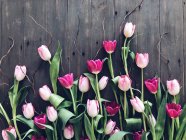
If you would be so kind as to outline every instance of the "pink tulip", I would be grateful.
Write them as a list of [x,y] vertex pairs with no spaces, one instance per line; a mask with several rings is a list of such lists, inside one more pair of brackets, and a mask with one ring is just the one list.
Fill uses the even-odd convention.
[[149,115],[149,120],[152,126],[155,127],[156,123],[156,120],[153,114]]
[[90,88],[90,83],[88,77],[85,77],[81,75],[79,81],[79,90],[83,93],[88,92],[88,91]]
[[142,69],[146,67],[148,65],[149,61],[149,54],[147,53],[141,54],[143,53],[137,53],[135,59],[136,57],[136,63],[138,67]]
[[173,119],[179,117],[180,116],[182,112],[181,105],[179,104],[171,103],[167,103],[166,106],[166,110],[169,117]]
[[45,85],[39,89],[39,94],[40,96],[44,101],[48,101],[52,93],[51,92],[51,91],[47,85]]
[[110,54],[114,52],[116,48],[117,41],[116,40],[112,41],[108,40],[110,41],[103,41],[103,46],[106,52]]
[[121,75],[123,76],[119,76],[118,85],[119,88],[123,91],[128,91],[131,87],[132,82],[128,75]]
[[105,89],[106,85],[107,86],[109,78],[107,76],[103,76],[99,81],[99,89],[101,90]]
[[155,77],[156,78],[146,80],[145,83],[145,84],[147,88],[151,93],[156,94],[158,90],[158,81],[159,79]]
[[41,136],[33,135],[31,138],[31,140],[45,140],[47,139],[43,136]]
[[51,58],[51,54],[47,46],[45,45],[43,45],[38,48],[38,52],[42,60],[43,59],[45,61],[49,61]]
[[141,140],[143,131],[137,131],[139,132],[134,132],[133,135],[133,140]]
[[112,132],[110,135],[117,134],[115,133],[120,132],[120,130],[117,126]]
[[93,118],[97,116],[99,112],[99,104],[97,100],[89,100],[88,98],[87,103],[87,112],[89,116]]
[[134,35],[135,28],[135,24],[134,26],[131,22],[127,22],[125,25],[124,30],[124,34],[126,38],[132,37],[133,33]]
[[74,129],[72,125],[69,125],[65,127],[64,130],[64,137],[67,139],[72,139],[74,136]]
[[17,81],[21,81],[25,78],[27,69],[26,70],[26,66],[22,66],[16,65],[14,73],[14,76]]
[[169,93],[174,96],[178,94],[179,94],[180,90],[180,86],[179,82],[175,79],[173,80],[167,81],[167,88]]
[[[45,126],[42,126],[45,125],[46,123],[46,115],[45,114],[41,114],[41,115],[34,117],[34,123],[37,127],[41,129],[45,129]],[[44,124],[42,125],[40,124]]]
[[69,89],[73,86],[74,78],[73,77],[73,73],[70,73],[63,76],[64,77],[59,77],[58,79],[60,83],[64,88]]
[[116,122],[112,121],[113,120],[109,120],[106,125],[105,130],[106,131],[104,131],[106,135],[108,135],[112,133],[116,125]]
[[53,106],[48,106],[47,109],[46,113],[47,113],[48,120],[52,122],[56,121],[56,120],[58,116],[57,112],[54,108]]
[[35,111],[33,106],[32,103],[27,103],[22,106],[22,111],[25,118],[30,119],[34,116],[34,111]]
[[144,106],[143,102],[136,96],[135,98],[131,99],[130,100],[131,103],[133,107],[136,111],[140,113],[143,112],[144,112],[145,107]]
[[116,115],[119,111],[120,109],[120,105],[115,102],[106,102],[105,105],[106,110],[109,115],[112,116]]
[[87,63],[88,69],[91,73],[95,74],[99,74],[101,72],[103,65],[103,60],[102,62],[99,58],[98,60],[88,60]]
[[7,131],[12,134],[15,138],[16,140],[16,136],[17,137],[15,128],[11,126],[9,126],[9,128],[2,130],[2,134],[3,140],[9,140],[9,135],[8,137]]

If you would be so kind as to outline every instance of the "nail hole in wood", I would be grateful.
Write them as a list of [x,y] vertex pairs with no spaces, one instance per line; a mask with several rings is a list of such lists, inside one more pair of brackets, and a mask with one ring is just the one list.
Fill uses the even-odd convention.
[[20,46],[21,50],[23,49],[22,45]]
[[185,5],[185,2],[182,3]]
[[96,41],[97,46],[98,45],[98,41]]
[[178,63],[181,63],[180,57],[178,60]]
[[169,62],[171,61],[167,60],[167,64],[171,63]]
[[115,11],[115,15],[117,15],[117,11]]
[[75,56],[75,52],[73,52],[72,55]]
[[82,56],[85,56],[85,52],[82,52]]
[[27,41],[26,44],[28,47],[30,42],[28,41]]
[[126,11],[126,16],[129,12],[130,11]]

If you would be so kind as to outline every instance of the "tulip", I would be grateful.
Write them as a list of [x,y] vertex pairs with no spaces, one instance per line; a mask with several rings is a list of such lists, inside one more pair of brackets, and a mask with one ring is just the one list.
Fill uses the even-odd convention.
[[57,119],[58,115],[56,110],[55,110],[53,106],[48,106],[47,109],[46,113],[47,113],[48,120],[52,122],[53,122]]
[[16,65],[15,69],[14,76],[15,77],[17,81],[21,81],[25,78],[26,74],[26,70],[27,72],[26,67],[27,66],[22,66]]
[[13,135],[16,140],[16,136],[17,137],[15,128],[11,126],[9,126],[9,128],[2,130],[2,136],[3,140],[9,140],[9,135],[8,137],[7,131]]
[[69,125],[65,127],[64,130],[64,137],[67,139],[72,139],[74,136],[74,130],[72,125]]
[[180,90],[180,86],[179,82],[175,79],[173,80],[167,81],[167,88],[169,93],[174,96],[178,94],[179,94]]
[[128,21],[125,25],[124,30],[124,34],[126,38],[132,37],[132,36],[134,33],[135,29],[135,25],[133,25],[130,21],[128,24]]
[[116,115],[119,111],[120,109],[120,105],[115,102],[106,102],[105,105],[106,110],[108,114],[112,116]]
[[90,90],[90,85],[88,77],[85,77],[81,75],[79,81],[79,90],[83,93],[88,92],[89,88]]
[[44,85],[43,87],[39,89],[39,94],[41,98],[45,101],[48,101],[52,93],[51,92],[51,91],[47,85]]
[[123,76],[119,76],[118,85],[119,88],[123,91],[128,91],[131,87],[132,82],[128,75],[121,75]]
[[87,136],[85,137],[80,138],[80,140],[90,140]]
[[34,116],[34,111],[35,111],[33,106],[32,103],[27,103],[22,106],[22,111],[25,118],[30,119]]
[[145,83],[145,84],[147,88],[151,93],[156,94],[158,90],[158,78],[154,77],[156,78],[146,80]]
[[99,58],[98,60],[88,60],[87,63],[88,69],[91,73],[95,74],[99,74],[101,72],[103,65],[103,60],[102,62]]
[[88,98],[87,103],[87,112],[89,116],[93,118],[97,116],[99,112],[99,104],[97,100],[89,100]]
[[116,122],[115,122],[111,120],[109,120],[106,125],[105,130],[106,131],[104,131],[106,135],[111,134],[113,131],[116,125]]
[[143,102],[136,96],[135,98],[131,99],[130,100],[131,103],[133,107],[136,111],[140,113],[143,112],[144,112],[145,107],[144,106]]
[[115,133],[120,132],[120,130],[117,126],[112,132],[110,135],[117,134]]
[[103,76],[99,81],[99,89],[101,90],[105,89],[106,85],[107,87],[108,79],[110,79],[106,76]]
[[141,54],[143,53],[137,53],[135,59],[136,57],[135,61],[136,59],[136,63],[138,67],[142,69],[146,67],[148,65],[149,61],[149,54],[147,53]]
[[149,120],[153,128],[154,126],[155,128],[156,123],[156,119],[154,117],[152,113],[150,116],[149,114]]
[[117,41],[115,40],[113,41],[103,41],[103,46],[106,52],[110,54],[114,52],[116,48]]
[[50,61],[51,57],[51,54],[47,46],[45,45],[43,45],[38,48],[38,52],[42,60],[43,59],[45,61]]
[[73,85],[74,80],[73,77],[73,73],[70,73],[63,76],[64,77],[59,77],[58,79],[61,85],[67,89],[70,89]]
[[173,119],[179,117],[180,116],[182,111],[181,106],[180,104],[172,103],[167,103],[166,106],[166,110],[169,117]]
[[43,136],[39,136],[33,135],[31,138],[31,140],[45,140],[47,139]]
[[137,131],[139,132],[134,132],[133,135],[133,140],[141,140],[143,131]]
[[[46,115],[45,114],[41,114],[41,115],[34,117],[34,123],[37,127],[41,129],[45,129],[45,126],[42,126],[45,125],[46,123]],[[42,125],[40,124],[44,124]]]

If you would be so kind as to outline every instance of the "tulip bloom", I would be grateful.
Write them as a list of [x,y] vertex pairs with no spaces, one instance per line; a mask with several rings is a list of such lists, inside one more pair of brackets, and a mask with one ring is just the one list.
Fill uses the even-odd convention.
[[149,61],[149,54],[147,53],[141,54],[143,53],[137,53],[135,59],[136,57],[135,61],[136,59],[136,63],[138,67],[142,69],[146,67],[148,65]]
[[139,132],[134,132],[133,135],[133,140],[141,140],[143,131],[137,131]]
[[85,137],[80,138],[80,140],[90,140],[87,136]]
[[116,48],[117,41],[115,40],[113,41],[103,41],[103,46],[106,52],[110,54],[114,52]]
[[17,81],[21,81],[25,78],[27,69],[26,70],[26,66],[22,66],[16,65],[14,73],[14,76]]
[[173,119],[176,118],[180,116],[182,111],[181,106],[180,104],[171,103],[167,103],[166,106],[166,110],[169,117]]
[[105,130],[106,131],[104,131],[106,135],[111,134],[113,131],[116,125],[116,122],[115,122],[111,120],[109,120],[106,125]]
[[140,113],[143,112],[144,112],[145,107],[144,106],[143,102],[136,96],[135,98],[131,99],[130,100],[131,103],[133,107],[136,111]]
[[47,139],[43,136],[39,136],[33,135],[31,138],[31,140],[45,140]]
[[118,86],[120,89],[120,90],[124,91],[128,91],[131,87],[132,82],[128,75],[121,75],[123,76],[119,76],[118,85]]
[[167,81],[167,88],[169,93],[174,96],[178,94],[179,94],[180,90],[180,86],[179,82],[175,79],[173,80]]
[[105,89],[105,88],[107,85],[109,78],[107,76],[103,76],[99,81],[98,85],[99,83],[99,89],[101,90]]
[[44,124],[46,124],[46,115],[45,114],[41,114],[41,115],[34,117],[34,123],[37,127],[41,129],[45,129],[45,126],[41,125],[42,124],[46,125]]
[[156,123],[156,119],[154,117],[152,113],[150,116],[149,114],[149,120],[152,126],[155,127]]
[[145,84],[147,88],[151,93],[156,94],[158,90],[158,78],[154,77],[156,78],[146,80],[145,83]]
[[117,134],[115,133],[120,132],[120,130],[117,126],[112,132],[110,135]]
[[115,102],[106,102],[105,105],[106,110],[109,115],[113,116],[117,114],[120,109],[120,105]]
[[2,130],[2,134],[3,140],[9,140],[9,135],[8,137],[7,131],[12,134],[15,138],[16,140],[17,137],[15,128],[11,126],[9,126],[9,128]]
[[51,91],[47,85],[45,85],[39,89],[39,94],[40,96],[44,101],[48,101],[52,93],[51,92]]
[[30,119],[34,116],[34,111],[35,111],[33,106],[32,103],[27,103],[22,106],[22,111],[25,118]]
[[91,73],[95,74],[99,74],[101,72],[103,65],[103,60],[102,62],[99,58],[98,60],[88,60],[87,63],[88,69]]
[[42,60],[43,59],[45,61],[50,61],[51,57],[51,54],[47,46],[45,45],[43,45],[38,48],[38,52]]
[[124,34],[126,38],[132,37],[133,33],[134,35],[135,28],[135,24],[134,26],[131,22],[127,22],[125,25],[124,30]]
[[74,130],[72,125],[69,125],[65,127],[64,130],[64,137],[67,139],[72,139],[74,136]]
[[85,77],[81,75],[79,80],[79,84],[78,87],[79,85],[79,90],[83,93],[88,92],[89,88],[90,90],[90,85],[88,77]]
[[58,79],[60,83],[64,88],[69,89],[73,86],[74,78],[73,77],[73,73],[70,73],[63,76],[64,77],[59,77]]
[[53,106],[48,106],[47,109],[46,113],[47,113],[48,120],[52,122],[53,122],[57,119],[58,115],[56,110],[55,110]]
[[89,116],[93,118],[97,116],[99,112],[99,104],[97,100],[89,100],[88,98],[87,103],[87,112]]

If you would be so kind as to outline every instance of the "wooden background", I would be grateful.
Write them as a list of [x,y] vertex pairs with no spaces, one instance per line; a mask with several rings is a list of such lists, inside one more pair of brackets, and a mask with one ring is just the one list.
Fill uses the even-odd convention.
[[[186,79],[185,75],[186,61],[186,51],[185,47],[186,43],[185,37],[186,35],[186,9],[185,4],[186,0],[144,0],[140,6],[141,0],[5,0],[0,2],[0,57],[6,54],[12,43],[9,37],[13,38],[15,42],[14,46],[9,54],[2,62],[0,69],[0,100],[8,111],[10,110],[7,92],[12,83],[13,79],[14,67],[18,64],[27,66],[29,76],[31,81],[34,79],[35,87],[35,93],[30,91],[27,101],[33,101],[37,111],[44,104],[38,96],[38,89],[44,84],[49,84],[49,78],[48,71],[49,65],[41,60],[37,53],[37,49],[40,45],[45,44],[49,46],[50,51],[54,54],[58,39],[63,49],[62,58],[62,64],[63,70],[60,75],[70,72],[74,73],[76,78],[82,73],[87,71],[86,60],[96,58],[103,58],[107,55],[102,48],[96,56],[99,49],[102,47],[102,40],[112,40],[116,39],[118,41],[117,50],[113,57],[114,61],[114,66],[116,70],[116,75],[122,74],[122,65],[120,57],[120,52],[123,42],[123,36],[119,29],[122,22],[131,21],[137,26],[135,34],[139,34],[133,41],[131,48],[136,52],[148,52],[150,55],[150,63],[145,70],[145,78],[151,78],[156,74],[160,75],[161,79],[164,83],[168,79],[177,78],[182,86],[181,97],[182,104],[186,101],[185,86],[184,86]],[[136,66],[132,65],[133,70],[131,71],[134,86],[140,88],[140,81],[139,70],[134,70]],[[111,90],[108,88],[102,96],[113,97]],[[137,6],[136,10],[124,20],[125,16],[131,12]],[[0,120],[0,129],[5,128],[6,124],[1,125],[3,120]],[[49,33],[36,24],[35,21],[44,27]],[[104,68],[104,72],[108,73],[107,68]],[[3,82],[9,84],[4,86]],[[52,44],[51,41],[50,33],[52,36]],[[146,97],[154,97],[150,95]]]

